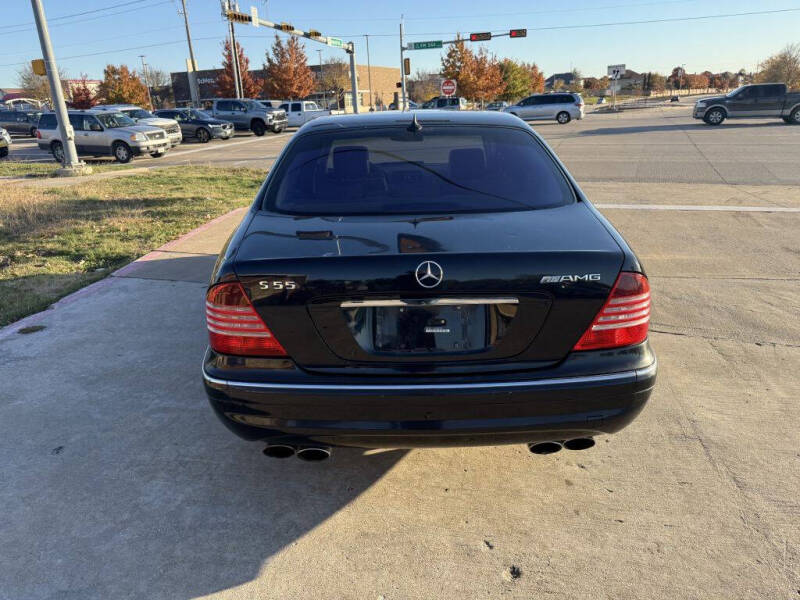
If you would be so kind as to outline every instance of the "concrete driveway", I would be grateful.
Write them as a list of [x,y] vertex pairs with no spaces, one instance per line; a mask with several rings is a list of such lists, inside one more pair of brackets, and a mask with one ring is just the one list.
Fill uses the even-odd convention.
[[[338,449],[327,463],[270,460],[223,428],[206,404],[199,374],[204,343],[203,292],[215,253],[241,214],[234,214],[164,248],[51,309],[0,334],[0,599],[193,598],[550,598],[717,598],[788,599],[800,597],[800,403],[800,251],[800,193],[793,187],[708,184],[665,189],[658,183],[589,182],[583,186],[637,250],[650,274],[655,303],[651,340],[660,358],[659,382],[647,408],[630,427],[587,451],[533,457],[523,446],[376,452]],[[686,209],[653,210],[652,206],[675,204],[676,189]],[[23,335],[21,327],[45,327]]]

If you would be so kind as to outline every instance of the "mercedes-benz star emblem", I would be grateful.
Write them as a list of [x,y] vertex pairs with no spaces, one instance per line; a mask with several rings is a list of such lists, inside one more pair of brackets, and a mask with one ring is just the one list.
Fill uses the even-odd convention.
[[425,288],[434,288],[442,282],[444,274],[442,267],[437,263],[433,261],[424,261],[418,265],[415,272],[415,276],[418,283]]

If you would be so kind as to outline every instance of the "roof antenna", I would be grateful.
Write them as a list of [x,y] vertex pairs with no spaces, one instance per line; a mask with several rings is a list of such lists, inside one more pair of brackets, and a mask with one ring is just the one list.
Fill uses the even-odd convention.
[[414,133],[421,131],[423,129],[422,125],[418,122],[416,112],[414,112],[413,115],[411,124],[408,126],[407,131]]

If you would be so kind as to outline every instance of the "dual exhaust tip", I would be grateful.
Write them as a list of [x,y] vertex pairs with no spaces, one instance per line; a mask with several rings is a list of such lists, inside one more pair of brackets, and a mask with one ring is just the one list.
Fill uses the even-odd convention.
[[322,446],[302,446],[298,447],[290,445],[278,444],[272,444],[266,446],[263,451],[263,454],[268,457],[281,459],[288,458],[296,455],[298,459],[310,462],[321,462],[331,457],[331,451],[330,447]]
[[588,437],[586,438],[579,438],[563,441],[548,441],[532,443],[528,443],[528,448],[531,453],[539,455],[543,455],[552,454],[557,452],[564,448],[571,450],[585,450],[594,446],[595,442],[593,438]]

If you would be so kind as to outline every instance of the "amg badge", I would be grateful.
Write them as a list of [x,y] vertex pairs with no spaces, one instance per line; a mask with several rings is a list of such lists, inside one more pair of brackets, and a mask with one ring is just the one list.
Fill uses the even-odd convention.
[[568,282],[591,281],[601,281],[601,274],[593,273],[592,274],[572,275],[546,275],[541,278],[540,283],[555,283]]

